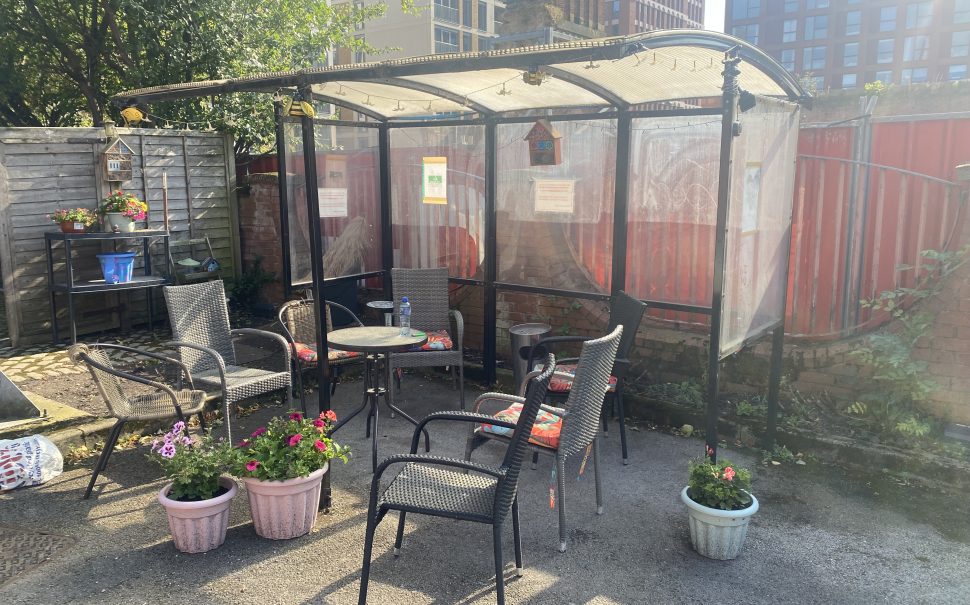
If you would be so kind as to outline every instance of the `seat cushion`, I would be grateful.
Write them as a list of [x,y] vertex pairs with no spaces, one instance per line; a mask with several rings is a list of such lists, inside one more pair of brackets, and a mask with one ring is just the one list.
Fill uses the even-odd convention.
[[411,352],[428,351],[444,351],[453,349],[453,343],[447,330],[442,330],[438,331],[430,331],[426,332],[428,341],[423,345],[410,349]]
[[[557,449],[559,445],[562,426],[562,417],[544,410],[539,410],[529,441],[536,445]],[[523,407],[521,403],[514,403],[509,407],[494,415],[496,419],[513,423],[517,423]],[[514,430],[506,427],[487,424],[482,424],[481,429],[485,432],[504,436],[510,438],[514,435]]]
[[[570,391],[572,386],[572,380],[556,375],[552,376],[548,389],[549,391],[554,392],[565,393]],[[555,369],[557,373],[564,373],[575,377],[575,373],[577,364],[574,363],[570,364],[557,364]],[[607,392],[615,392],[617,383],[617,378],[611,374],[609,381]],[[537,370],[541,369],[541,366],[536,366]]]
[[[318,356],[316,344],[295,343],[293,347],[293,353],[301,362],[309,364],[314,364],[318,361]],[[328,351],[328,361],[333,362],[357,358],[363,355],[359,352],[349,351],[345,351],[329,348]]]

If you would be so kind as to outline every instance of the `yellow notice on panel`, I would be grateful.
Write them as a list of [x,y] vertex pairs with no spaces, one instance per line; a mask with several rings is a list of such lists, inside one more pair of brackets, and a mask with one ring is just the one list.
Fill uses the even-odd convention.
[[423,157],[422,188],[422,202],[426,204],[447,204],[447,157]]

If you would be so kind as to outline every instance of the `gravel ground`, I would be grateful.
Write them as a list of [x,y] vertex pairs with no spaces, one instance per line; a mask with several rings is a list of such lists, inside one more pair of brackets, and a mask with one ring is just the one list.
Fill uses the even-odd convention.
[[[542,458],[538,470],[524,470],[520,490],[526,575],[516,580],[507,566],[507,602],[545,604],[730,603],[966,603],[970,581],[965,567],[970,554],[966,495],[935,493],[879,478],[848,477],[833,469],[794,466],[762,467],[746,454],[722,450],[722,455],[756,468],[754,489],[763,506],[753,521],[743,553],[735,562],[715,562],[696,555],[689,546],[685,509],[677,497],[686,479],[686,462],[702,450],[701,442],[647,429],[631,432],[631,466],[623,467],[615,433],[603,443],[605,515],[595,515],[592,477],[576,478],[578,459],[570,466],[566,500],[569,519],[569,551],[557,552],[557,518],[546,502],[551,460]],[[116,452],[91,501],[80,500],[93,461],[69,470],[49,484],[0,496],[0,524],[67,535],[77,540],[72,550],[0,587],[0,604],[89,603],[93,604],[172,603],[243,604],[356,603],[370,472],[368,443],[360,416],[337,433],[337,439],[354,447],[355,459],[333,472],[334,507],[310,535],[281,543],[260,539],[253,532],[243,489],[234,502],[227,541],[220,549],[203,555],[180,555],[171,544],[164,514],[155,497],[162,483],[158,469],[144,458],[145,448]],[[410,515],[401,557],[391,557],[395,517],[389,516],[377,531],[369,602],[385,604],[494,604],[490,527]],[[456,405],[455,393],[442,383],[409,376],[398,402],[417,415]],[[381,417],[380,455],[405,451],[411,434],[406,421]],[[433,453],[456,456],[464,449],[464,433],[459,426],[442,424],[432,434]],[[359,382],[339,387],[334,406],[340,415],[359,402]],[[251,430],[282,409],[266,409],[239,421],[237,431]],[[476,451],[476,460],[496,462],[501,449],[494,444]],[[512,561],[511,529],[506,530],[506,561]]]

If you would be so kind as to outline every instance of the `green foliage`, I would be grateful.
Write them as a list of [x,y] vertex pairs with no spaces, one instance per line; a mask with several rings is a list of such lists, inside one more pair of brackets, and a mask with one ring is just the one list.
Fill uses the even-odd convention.
[[877,96],[886,92],[891,86],[880,80],[875,80],[877,81],[869,82],[864,84],[864,89],[867,96]]
[[792,463],[796,462],[796,456],[785,445],[776,445],[770,450],[762,450],[762,463],[767,464],[771,462],[780,463]]
[[150,457],[161,465],[167,477],[173,484],[168,497],[178,501],[199,501],[209,499],[215,496],[219,488],[218,481],[220,475],[225,471],[230,451],[227,445],[214,442],[209,435],[202,438],[189,438],[185,423],[180,421],[175,423],[170,431],[160,440],[156,439],[152,442]]
[[736,416],[763,419],[767,416],[767,405],[766,398],[762,396],[756,395],[749,399],[745,399],[738,402],[735,407]]
[[705,407],[705,402],[703,390],[699,385],[691,381],[685,381],[678,383],[664,383],[649,385],[644,392],[646,396],[655,398],[659,400],[667,402],[699,409]]
[[693,501],[710,508],[725,510],[739,510],[749,507],[752,501],[749,493],[751,477],[748,470],[736,467],[729,460],[723,459],[715,463],[711,463],[709,458],[693,461],[689,465],[688,495]]
[[277,280],[275,273],[265,271],[262,267],[262,257],[256,257],[249,268],[242,272],[240,276],[227,282],[229,296],[232,302],[239,307],[246,308],[258,302],[262,287]]
[[328,436],[337,417],[331,410],[314,419],[304,418],[299,412],[292,412],[286,417],[275,417],[264,427],[259,428],[232,450],[230,467],[233,474],[242,477],[251,477],[263,480],[283,480],[304,477],[321,468],[331,459],[338,458],[346,462],[350,452],[349,447],[341,447]]
[[85,208],[75,208],[71,209],[57,209],[48,217],[52,222],[57,223],[67,222],[76,223],[80,223],[87,227],[92,225],[97,221],[97,217],[92,210]]

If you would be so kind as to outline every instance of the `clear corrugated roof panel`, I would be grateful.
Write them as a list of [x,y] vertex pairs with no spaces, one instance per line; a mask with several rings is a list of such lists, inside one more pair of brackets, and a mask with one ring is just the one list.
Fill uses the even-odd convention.
[[428,116],[438,113],[467,113],[472,111],[461,104],[439,96],[392,85],[361,81],[336,81],[311,85],[314,93],[336,104],[389,119]]

